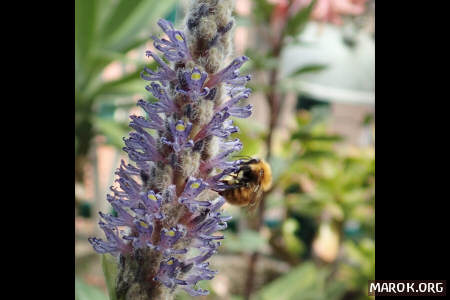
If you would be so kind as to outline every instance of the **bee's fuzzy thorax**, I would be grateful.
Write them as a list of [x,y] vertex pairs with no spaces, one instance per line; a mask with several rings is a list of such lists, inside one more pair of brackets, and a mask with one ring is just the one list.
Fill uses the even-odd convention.
[[268,191],[271,188],[272,184],[272,173],[271,168],[269,164],[263,160],[262,159],[259,163],[261,168],[264,170],[264,176],[263,176],[261,184],[264,191]]
[[258,159],[258,162],[253,164],[249,164],[249,166],[252,170],[255,173],[262,169],[263,170],[263,174],[261,180],[261,186],[263,190],[263,191],[267,191],[271,188],[272,182],[272,173],[270,165],[265,161],[261,159]]

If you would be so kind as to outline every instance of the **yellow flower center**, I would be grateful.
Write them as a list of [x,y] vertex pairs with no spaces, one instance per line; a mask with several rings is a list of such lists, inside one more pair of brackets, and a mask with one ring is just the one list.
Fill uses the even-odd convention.
[[182,124],[177,124],[176,126],[176,130],[179,131],[184,131],[185,130],[185,126]]
[[173,260],[169,260],[167,263],[168,265],[172,265],[173,264]]
[[190,187],[194,189],[195,189],[199,188],[200,184],[196,182],[192,183]]
[[181,35],[180,34],[176,34],[175,37],[176,39],[180,41],[184,41]]
[[157,198],[154,196],[156,195],[150,194],[149,193],[148,198],[152,200],[157,201]]
[[201,78],[201,74],[197,72],[193,73],[192,72],[191,79],[194,80],[199,80]]
[[175,236],[175,232],[173,230],[169,230],[171,231],[166,232],[166,235],[171,237]]
[[145,222],[141,221],[140,220],[140,225],[145,228],[148,228],[148,226]]

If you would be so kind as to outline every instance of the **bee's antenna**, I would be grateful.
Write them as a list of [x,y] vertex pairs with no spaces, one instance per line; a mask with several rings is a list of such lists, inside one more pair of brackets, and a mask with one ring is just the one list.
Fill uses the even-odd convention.
[[252,157],[247,155],[233,155],[232,158],[242,158],[250,160],[252,159]]

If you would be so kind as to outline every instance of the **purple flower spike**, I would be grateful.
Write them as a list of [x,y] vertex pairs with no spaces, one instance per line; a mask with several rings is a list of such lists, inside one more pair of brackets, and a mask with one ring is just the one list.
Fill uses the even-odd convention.
[[200,130],[194,138],[194,142],[198,142],[197,141],[213,135],[224,139],[229,137],[233,133],[238,132],[238,128],[232,125],[234,121],[230,120],[226,120],[230,117],[230,113],[224,110],[215,114],[210,122]]
[[208,161],[204,163],[200,166],[200,171],[208,173],[214,168],[218,168],[223,170],[231,167],[238,166],[241,160],[233,161],[228,161],[227,158],[232,152],[236,152],[242,150],[242,144],[239,139],[237,139],[230,141],[222,141],[220,145],[221,152],[217,155]]
[[88,240],[93,246],[95,251],[103,254],[105,253],[109,253],[116,256],[120,253],[123,254],[127,254],[131,250],[130,246],[123,241],[114,231],[113,227],[102,222],[99,222],[99,224],[103,231],[104,231],[107,238],[107,242],[100,239],[94,238],[89,238]]
[[123,148],[124,151],[127,152],[131,160],[138,162],[154,161],[155,162],[163,160],[163,158],[155,147],[155,146],[151,144],[144,134],[137,133],[137,132],[130,133],[129,138],[124,140],[126,147]]
[[184,190],[180,198],[185,198],[191,200],[198,196],[206,187],[207,189],[207,184],[201,179],[193,178],[195,177],[190,177],[187,182]]
[[191,260],[194,266],[189,273],[185,280],[186,286],[182,288],[192,296],[206,295],[210,293],[206,290],[196,289],[195,286],[200,280],[211,280],[218,272],[208,269],[209,263],[199,263],[203,259],[205,260],[212,256],[215,252],[215,248],[210,250],[197,261],[196,259]]
[[[228,5],[202,4],[195,11],[196,16],[188,16],[189,35],[175,29],[169,21],[161,20],[157,23],[168,37],[154,37],[154,47],[164,55],[160,57],[148,50],[145,55],[153,58],[158,65],[156,72],[146,67],[140,77],[150,82],[145,88],[156,98],[156,102],[138,101],[137,105],[145,112],[145,116],[131,115],[129,125],[132,130],[124,140],[124,150],[128,155],[129,165],[122,161],[115,173],[117,177],[106,198],[116,214],[99,213],[101,218],[100,225],[107,239],[89,238],[94,250],[101,254],[110,253],[118,257],[117,287],[124,287],[123,294],[129,296],[129,281],[136,285],[136,298],[157,299],[168,288],[173,293],[177,288],[183,289],[192,296],[208,295],[208,291],[197,287],[199,281],[212,279],[217,272],[209,268],[208,260],[216,253],[224,237],[217,232],[227,228],[227,222],[231,217],[222,215],[221,208],[225,202],[224,198],[213,194],[228,187],[221,181],[223,177],[237,171],[241,161],[228,158],[232,153],[243,148],[239,139],[230,140],[229,136],[238,130],[230,117],[249,117],[252,107],[243,103],[252,91],[244,86],[251,76],[241,76],[239,69],[248,58],[243,56],[233,60],[231,64],[214,74],[210,74],[203,70],[216,70],[216,63],[222,65],[222,60],[227,56],[224,36],[233,26]],[[204,26],[196,28],[211,11],[216,12],[210,17],[223,16],[226,26],[219,26],[209,42],[205,44],[199,34]],[[229,99],[222,99],[224,87]],[[212,150],[220,148],[219,154]],[[213,46],[215,51],[208,51]]]
[[186,38],[183,32],[175,30],[172,24],[164,19],[159,19],[158,24],[167,35],[170,41],[163,39],[159,39],[153,36],[154,44],[155,48],[164,53],[164,56],[170,61],[185,61],[191,59],[191,58],[186,42]]
[[194,286],[190,285],[182,288],[191,296],[204,296],[209,294],[209,291],[204,289],[198,288],[200,289],[195,289]]
[[100,216],[110,225],[117,226],[126,226],[133,227],[134,222],[134,218],[124,209],[120,206],[119,202],[115,201],[110,203],[112,204],[111,205],[116,212],[118,216],[116,217],[99,212]]
[[177,276],[179,271],[180,261],[173,257],[169,259],[160,263],[160,267],[157,275],[154,279],[159,281],[169,288],[174,288],[177,284],[184,283],[183,281],[176,279],[176,275]]
[[162,196],[163,202],[165,204],[169,204],[174,202],[175,200],[176,202],[176,186],[174,185],[170,185],[164,192]]
[[247,84],[245,83],[251,79],[249,75],[245,76],[239,76],[239,69],[247,60],[248,62],[248,57],[244,56],[241,56],[232,61],[227,67],[215,74],[211,76],[209,80],[206,84],[207,88],[211,88],[221,82],[225,82],[235,86],[242,85]]
[[119,193],[117,194],[116,192],[116,197],[117,195],[119,199],[110,199],[113,201],[109,201],[111,204],[122,198],[119,194],[126,196],[126,198],[131,205],[135,205],[139,199],[139,185],[131,176],[125,169],[121,168],[114,173],[120,177],[121,178],[117,180],[117,184],[118,182],[120,187],[123,191],[123,194]]
[[[217,198],[216,199],[215,203],[210,207],[211,211],[215,212],[219,209],[224,205],[226,201],[224,200],[226,199],[221,196]],[[226,218],[229,220],[231,219],[231,216]]]
[[147,85],[145,88],[150,92],[151,92],[154,97],[161,100],[155,103],[151,103],[145,102],[146,110],[153,111],[156,113],[163,113],[170,114],[175,112],[179,112],[179,109],[171,98],[167,94],[164,88],[163,88],[158,84],[152,81],[151,85]]
[[224,83],[225,82],[233,86],[242,86],[246,84],[247,82],[251,80],[251,76],[249,75],[242,76],[238,76],[239,73],[237,72],[236,71],[235,76],[231,76],[231,78],[229,79],[224,79]]
[[144,117],[140,116],[131,115],[130,118],[133,122],[130,122],[130,126],[136,126],[146,128],[159,130],[163,130],[164,128],[164,124],[162,120],[158,117],[153,120],[151,119],[145,119]]
[[132,242],[132,244],[135,249],[139,249],[147,247],[148,241],[152,239],[151,238],[153,231],[153,226],[147,220],[147,222],[143,220],[136,220],[135,222],[135,226],[137,230],[138,234],[136,237],[128,237]]
[[206,207],[211,205],[210,201],[200,201],[195,199],[200,193],[208,187],[206,183],[202,179],[198,179],[193,177],[190,177],[187,182],[184,190],[182,194],[178,200],[178,202],[187,206],[192,213],[199,209],[199,207]]
[[185,123],[183,120],[178,120],[175,124],[173,121],[170,125],[170,130],[173,138],[173,142],[168,141],[165,137],[161,138],[161,141],[166,144],[171,145],[175,152],[177,153],[184,148],[190,148],[194,145],[192,140],[187,140],[192,127],[192,124],[189,122]]
[[158,63],[160,67],[156,72],[146,67],[145,67],[143,72],[141,72],[141,78],[148,81],[160,81],[163,86],[166,86],[168,82],[172,81],[176,79],[176,72],[170,68],[167,64],[151,51],[146,51],[146,55],[149,57],[151,56]]
[[228,185],[221,182],[221,179],[226,176],[233,172],[237,172],[238,168],[233,166],[224,170],[220,173],[216,175],[209,177],[206,181],[210,188],[216,191],[221,191],[225,189]]
[[231,115],[235,117],[241,118],[245,118],[249,117],[252,113],[253,107],[250,103],[249,105],[243,106],[234,106],[232,107],[228,110],[230,114]]
[[225,88],[227,96],[234,97],[239,94],[244,93],[250,95],[251,91],[251,89],[244,86],[238,86],[226,85]]
[[184,236],[185,232],[179,225],[178,227],[174,227],[170,229],[167,229],[163,228],[161,232],[161,240],[159,246],[163,249],[167,249],[172,248],[175,243],[182,237]]
[[164,218],[164,214],[161,212],[162,198],[161,194],[156,194],[151,190],[146,193],[141,193],[141,200],[140,204],[131,209],[138,215],[142,217],[149,218],[152,220],[160,220]]
[[191,71],[186,71],[182,73],[183,79],[179,86],[177,86],[176,91],[180,93],[185,94],[190,96],[192,100],[197,100],[201,96],[206,96],[209,92],[209,88],[203,86],[204,83],[207,77],[207,72],[202,72],[196,67]]
[[240,94],[232,98],[216,109],[216,111],[226,111],[232,116],[242,118],[246,118],[250,116],[252,112],[252,105],[242,106],[238,106],[237,104],[243,99],[245,99],[249,97],[249,89],[247,89],[247,90]]
[[[159,116],[157,111],[155,110],[153,106],[148,105],[148,102],[145,101],[141,99],[137,103],[137,105],[141,107],[147,113],[149,118],[147,122],[149,127],[145,127],[148,128],[159,130],[164,130],[164,120]],[[141,126],[144,127],[146,126]]]
[[143,197],[144,203],[149,211],[152,212],[156,212],[158,211],[162,201],[161,198],[162,198],[160,194],[155,194],[154,191],[150,190],[147,194],[147,195]]
[[211,134],[221,138],[227,138],[233,133],[235,133],[239,131],[238,128],[239,127],[233,126],[233,121],[231,120],[226,120],[220,125],[222,126],[214,126],[211,131]]

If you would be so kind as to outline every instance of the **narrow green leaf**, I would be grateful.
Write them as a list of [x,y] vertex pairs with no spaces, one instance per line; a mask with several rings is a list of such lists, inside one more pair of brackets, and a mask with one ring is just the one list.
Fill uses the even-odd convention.
[[127,124],[121,124],[114,120],[109,120],[97,117],[95,120],[95,124],[97,129],[101,134],[105,135],[107,139],[107,143],[112,145],[120,149],[124,146],[123,137],[127,136],[127,132],[125,129]]
[[90,56],[95,38],[95,31],[97,24],[98,0],[76,0],[75,3],[75,67],[77,79],[80,83],[86,80],[83,76],[85,72],[83,71],[89,64]]
[[268,23],[270,20],[270,18],[274,9],[275,5],[266,0],[255,0],[253,9],[252,14],[255,18],[257,20],[263,23]]
[[327,65],[321,64],[310,64],[302,66],[290,74],[289,77],[292,77],[300,75],[307,73],[310,73],[319,72],[327,68]]
[[316,2],[316,0],[312,0],[309,5],[301,10],[294,16],[289,19],[286,27],[285,34],[287,35],[294,36],[294,37],[300,34],[304,29],[308,21],[313,8]]
[[106,283],[108,289],[109,295],[110,300],[116,300],[117,298],[115,288],[116,280],[118,271],[117,268],[117,264],[116,259],[112,256],[108,254],[104,254],[103,256],[102,254],[102,267]]
[[101,36],[104,41],[109,39],[120,30],[122,26],[126,23],[128,19],[132,19],[133,13],[135,13],[140,9],[140,5],[146,2],[151,3],[154,1],[136,0],[120,0],[116,5],[114,9],[110,11],[110,14],[106,17],[105,23],[101,31]]
[[106,66],[112,62],[111,58],[107,57],[96,56],[92,56],[90,60],[89,66],[83,67],[83,72],[80,77],[76,77],[76,81],[75,90],[84,101],[92,102],[95,100],[90,96],[92,93],[92,91],[97,89],[97,86],[101,85],[101,80],[100,75],[103,70]]
[[243,148],[239,154],[243,156],[253,156],[259,153],[261,149],[262,145],[262,141],[261,137],[265,132],[263,127],[259,124],[253,121],[249,121],[246,119],[241,119],[233,118],[233,120],[239,128],[239,133],[233,134],[231,138],[236,138],[238,137],[243,144]]
[[94,287],[88,285],[77,278],[75,278],[75,300],[108,300],[108,297],[100,290]]
[[342,299],[342,298],[345,293],[347,289],[346,284],[342,281],[331,281],[327,287],[325,293],[326,291],[326,299],[329,300],[337,300]]
[[[121,94],[125,91],[130,91],[125,87],[135,87],[138,83],[139,92],[142,92],[146,82],[139,76],[142,71],[145,65],[139,65],[136,69],[136,71],[130,73],[125,75],[119,79],[103,83],[102,85],[98,86],[97,90],[93,92],[92,97],[96,97],[100,95],[107,94],[115,94],[119,93]],[[152,62],[148,67],[152,69],[156,66],[156,62]]]
[[175,3],[175,0],[167,0],[163,1],[153,0],[121,0],[108,19],[102,31],[102,38],[104,38],[107,50],[108,49],[121,52],[131,44],[134,44],[139,34],[145,27],[153,28],[160,17],[168,13]]
[[316,299],[321,299],[325,300],[323,288],[325,271],[320,271],[310,262],[306,262],[295,268],[287,274],[267,285],[256,295],[256,299],[266,300],[270,299],[285,300]]
[[272,176],[273,182],[277,182],[282,174],[287,170],[289,166],[289,162],[285,159],[281,157],[275,155],[273,156],[272,156],[269,162],[271,166],[272,170]]
[[268,245],[268,241],[261,236],[258,232],[250,230],[246,230],[238,234],[226,233],[225,235],[227,240],[227,244],[223,244],[228,251],[235,252],[245,252],[250,253],[256,251],[260,251],[264,249]]
[[79,59],[83,59],[88,54],[93,42],[95,34],[95,30],[97,23],[97,12],[98,2],[95,0],[75,0],[75,40],[77,53]]
[[321,141],[334,142],[338,142],[343,140],[343,138],[341,135],[333,134],[313,134],[305,132],[300,131],[295,133],[291,136],[291,139],[298,139],[304,141]]

